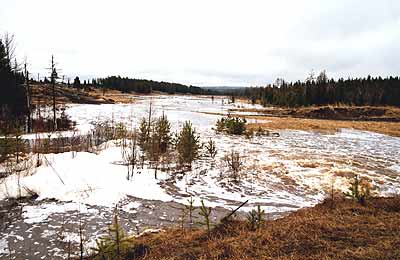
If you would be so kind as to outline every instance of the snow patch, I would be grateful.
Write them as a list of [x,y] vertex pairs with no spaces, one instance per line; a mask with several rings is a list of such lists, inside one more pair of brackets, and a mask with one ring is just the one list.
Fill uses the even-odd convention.
[[98,210],[92,209],[88,209],[85,205],[77,203],[68,203],[64,204],[50,203],[43,203],[43,204],[32,206],[24,206],[22,210],[23,214],[24,222],[29,224],[38,223],[45,221],[51,214],[58,213],[63,213],[75,211],[82,213],[89,213],[96,214]]
[[0,255],[8,255],[10,253],[8,247],[8,239],[7,241],[8,236],[7,235],[1,238],[0,239]]

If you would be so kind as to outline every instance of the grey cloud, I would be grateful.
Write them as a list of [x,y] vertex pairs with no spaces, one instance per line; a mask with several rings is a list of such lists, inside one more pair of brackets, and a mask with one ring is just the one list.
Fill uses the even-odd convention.
[[314,6],[316,7],[305,11],[300,19],[291,30],[298,36],[302,35],[305,38],[312,40],[333,39],[337,40],[344,39],[348,37],[353,37],[364,32],[377,30],[394,22],[399,21],[400,15],[400,5],[398,1],[375,1],[352,0],[348,1],[320,1],[321,4]]
[[[354,77],[370,75],[399,75],[400,68],[400,2],[396,0],[304,0],[260,1],[235,3],[228,1],[216,5],[210,1],[202,1],[197,8],[214,6],[213,13],[202,20],[188,4],[183,6],[179,1],[167,3],[171,8],[165,17],[161,11],[157,16],[150,16],[154,9],[144,1],[126,1],[123,5],[142,12],[123,20],[119,12],[108,12],[110,16],[101,20],[89,8],[94,4],[103,11],[122,6],[121,3],[88,1],[76,12],[72,12],[77,1],[58,1],[74,15],[74,19],[66,19],[67,15],[57,15],[49,4],[38,4],[25,0],[25,4],[29,4],[38,10],[25,10],[11,0],[0,11],[0,30],[7,30],[16,35],[19,50],[24,49],[21,53],[32,57],[32,63],[38,69],[46,67],[51,54],[55,54],[58,62],[67,74],[95,75],[99,77],[114,74],[126,76],[178,82],[196,85],[264,85],[272,82],[279,76],[291,81],[304,80],[312,68],[316,71],[326,69],[331,77]],[[46,23],[52,19],[56,20],[53,27],[57,29],[57,33],[53,35],[42,33],[43,29],[49,30]],[[189,19],[183,20],[177,19],[182,12],[186,12]],[[14,19],[21,12],[26,19]],[[39,37],[35,34],[39,27]],[[265,14],[256,10],[265,10]],[[54,15],[47,17],[48,12]]]

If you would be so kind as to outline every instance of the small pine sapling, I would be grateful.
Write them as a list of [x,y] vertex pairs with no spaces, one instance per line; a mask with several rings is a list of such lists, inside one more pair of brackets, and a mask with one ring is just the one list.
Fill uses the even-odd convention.
[[183,126],[179,134],[179,139],[177,145],[177,149],[179,162],[181,166],[188,166],[191,170],[192,162],[199,158],[200,142],[200,138],[195,129],[190,121],[186,121]]
[[246,215],[251,231],[252,230],[260,229],[262,222],[263,224],[264,219],[265,211],[261,209],[261,207],[259,204],[257,207],[257,210],[254,209]]
[[232,175],[231,175],[233,179],[235,182],[239,182],[240,180],[240,171],[243,165],[243,159],[239,152],[236,152],[232,150],[231,152],[225,155],[224,160],[226,164],[229,168],[231,171]]
[[123,259],[123,254],[128,249],[129,245],[132,241],[129,240],[133,238],[127,236],[119,221],[118,212],[116,207],[114,214],[112,224],[109,228],[109,235],[103,237],[96,241],[98,247],[93,250],[96,251],[98,258],[94,259],[115,259],[119,260]]
[[203,222],[199,222],[199,224],[204,225],[206,225],[207,229],[208,236],[210,234],[210,230],[211,222],[210,218],[212,209],[211,207],[206,207],[203,200],[201,200],[201,205],[199,215],[203,217],[204,219],[204,221]]
[[163,113],[161,117],[156,121],[155,132],[155,137],[157,146],[158,144],[158,149],[161,154],[165,154],[169,148],[171,143],[171,125],[167,118]]
[[145,118],[142,118],[140,122],[140,124],[138,134],[138,144],[141,149],[143,155],[146,151],[147,151],[149,138],[149,129],[150,127],[147,122]]
[[192,230],[193,222],[193,212],[195,209],[194,204],[194,200],[191,195],[190,199],[188,199],[188,203],[190,204],[186,205],[185,206],[188,212],[189,216],[189,220],[190,230]]
[[216,146],[215,141],[214,141],[210,138],[208,142],[205,146],[207,152],[209,156],[213,159],[214,159],[217,153],[217,149]]
[[346,196],[357,200],[360,204],[365,204],[367,199],[371,196],[371,186],[370,182],[364,179],[360,178],[361,177],[357,175],[355,176],[354,176],[353,180],[350,184],[349,190],[350,191],[345,193]]
[[247,214],[246,217],[247,218],[250,229],[251,230],[253,231],[256,230],[257,220],[257,214],[256,210],[252,209],[252,211]]

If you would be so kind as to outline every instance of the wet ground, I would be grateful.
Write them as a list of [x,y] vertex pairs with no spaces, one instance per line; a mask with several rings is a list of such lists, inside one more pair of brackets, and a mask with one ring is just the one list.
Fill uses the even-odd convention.
[[[96,246],[96,238],[106,235],[113,219],[115,208],[81,205],[79,211],[74,203],[66,202],[58,202],[53,200],[39,201],[25,199],[20,201],[10,200],[0,202],[0,259],[28,259],[32,260],[47,259],[66,259],[78,256],[80,249],[79,227],[81,222],[84,248],[86,253]],[[190,227],[187,213],[182,224],[182,209],[184,205],[173,202],[149,201],[130,197],[121,203],[118,209],[119,220],[124,230],[131,234],[138,234],[148,229],[164,229],[170,227],[180,228],[184,225],[186,229]],[[219,207],[212,209],[212,221],[216,223],[232,211]],[[198,207],[193,213],[193,226],[198,227],[200,219]],[[275,218],[282,215],[279,213],[271,213],[266,217]],[[54,213],[56,207],[60,209],[58,213]]]

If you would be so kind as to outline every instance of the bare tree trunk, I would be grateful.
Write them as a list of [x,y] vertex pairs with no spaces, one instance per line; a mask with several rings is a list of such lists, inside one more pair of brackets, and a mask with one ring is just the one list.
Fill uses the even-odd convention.
[[148,144],[150,136],[150,128],[151,124],[152,108],[152,103],[151,100],[149,106],[148,121],[147,128],[146,143]]
[[79,231],[80,247],[80,260],[83,260],[84,249],[83,244],[83,232],[82,221],[80,211],[79,213]]
[[57,130],[56,129],[56,107],[55,90],[55,83],[57,75],[56,74],[56,70],[54,61],[54,57],[52,54],[51,67],[51,77],[52,91],[53,109],[53,131]]
[[27,64],[25,61],[24,68],[25,78],[25,82],[27,97],[27,104],[28,114],[27,131],[29,133],[31,133],[32,129],[31,109],[31,92],[29,84],[29,73],[27,70]]

